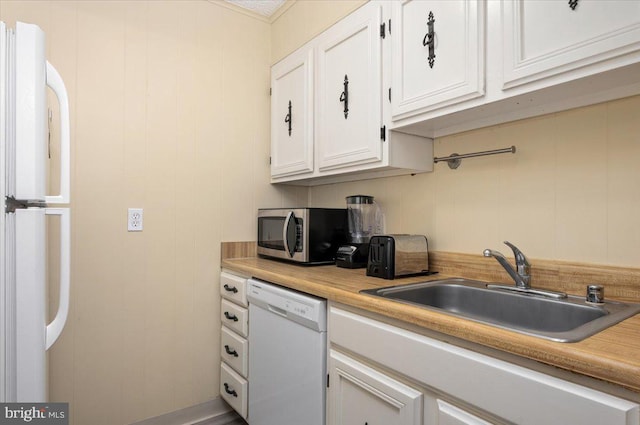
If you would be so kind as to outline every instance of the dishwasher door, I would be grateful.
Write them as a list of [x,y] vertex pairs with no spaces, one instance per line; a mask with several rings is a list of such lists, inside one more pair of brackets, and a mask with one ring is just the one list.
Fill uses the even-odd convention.
[[248,283],[249,315],[249,398],[248,422],[252,425],[325,425],[326,373],[326,301],[259,281],[250,279]]

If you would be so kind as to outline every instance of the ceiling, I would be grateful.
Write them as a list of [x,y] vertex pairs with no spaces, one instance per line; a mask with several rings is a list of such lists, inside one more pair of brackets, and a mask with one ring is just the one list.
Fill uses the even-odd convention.
[[257,13],[266,17],[269,17],[285,3],[285,0],[224,0],[235,5],[249,10]]

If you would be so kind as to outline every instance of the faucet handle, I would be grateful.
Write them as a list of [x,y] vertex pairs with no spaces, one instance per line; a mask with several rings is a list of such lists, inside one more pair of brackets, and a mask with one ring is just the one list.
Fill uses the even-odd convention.
[[504,243],[511,248],[514,254],[516,262],[517,270],[518,274],[522,276],[529,276],[530,272],[530,264],[527,259],[523,252],[514,245],[507,241],[504,241]]

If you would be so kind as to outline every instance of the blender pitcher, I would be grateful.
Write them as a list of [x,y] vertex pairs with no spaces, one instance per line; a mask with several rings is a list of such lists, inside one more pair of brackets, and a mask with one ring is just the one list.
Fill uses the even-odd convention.
[[374,201],[374,197],[365,195],[355,195],[346,197],[347,206],[348,228],[347,244],[340,247],[337,254],[336,263],[339,267],[352,268],[357,268],[366,267],[368,256],[369,242],[372,235],[382,233],[382,214],[379,207]]
[[374,201],[374,197],[365,195],[354,195],[346,197],[347,206],[349,241],[353,243],[368,243],[372,235],[379,232],[380,222],[380,211],[378,206]]

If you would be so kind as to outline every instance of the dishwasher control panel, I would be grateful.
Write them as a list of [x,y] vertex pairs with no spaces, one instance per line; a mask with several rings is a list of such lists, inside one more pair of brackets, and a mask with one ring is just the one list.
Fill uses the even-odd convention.
[[281,315],[315,330],[322,332],[326,331],[326,300],[315,297],[269,283],[254,279],[249,279],[247,283],[247,297],[251,303],[275,314]]

